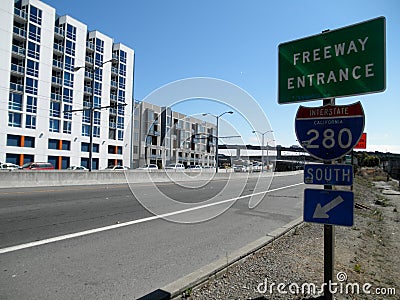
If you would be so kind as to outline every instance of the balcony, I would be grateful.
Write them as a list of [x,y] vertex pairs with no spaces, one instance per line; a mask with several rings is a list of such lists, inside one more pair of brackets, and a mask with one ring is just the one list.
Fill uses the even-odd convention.
[[114,129],[116,129],[116,123],[114,122],[109,122],[109,128]]
[[20,57],[23,58],[25,57],[26,52],[25,48],[19,47],[21,46],[13,45],[12,46],[12,53],[15,54]]
[[53,76],[52,77],[52,83],[53,83],[60,86],[62,85],[62,79],[61,77]]
[[65,33],[63,29],[59,27],[55,27],[54,32],[56,37],[64,38],[64,35]]
[[114,74],[118,74],[118,68],[114,67],[111,67],[111,72]]
[[117,88],[118,84],[116,81],[111,81],[110,83],[111,87],[116,88]]
[[26,30],[25,30],[22,28],[21,28],[14,26],[13,29],[14,37],[18,40],[26,40]]
[[94,51],[95,50],[95,46],[94,43],[87,41],[86,44],[86,48],[89,50]]
[[110,115],[117,115],[117,109],[114,108],[110,108],[109,111]]
[[23,92],[24,88],[25,87],[21,84],[16,83],[12,82],[10,82],[10,90],[19,92]]
[[60,61],[53,59],[53,66],[59,69],[63,69],[63,63],[64,62]]
[[93,80],[94,73],[89,71],[85,69],[84,75],[85,79],[89,79]]
[[15,74],[22,75],[22,76],[24,75],[24,71],[25,71],[23,66],[18,65],[14,64],[11,64],[11,71]]
[[93,65],[94,61],[94,59],[92,57],[88,56],[85,57],[85,62],[91,65]]
[[86,94],[90,94],[91,96],[92,92],[92,88],[87,86],[85,86],[84,89],[84,93]]
[[110,94],[110,100],[112,100],[116,102],[117,100],[117,95],[115,94]]
[[51,93],[51,98],[52,100],[61,101],[61,94],[55,93]]
[[54,47],[53,47],[55,51],[56,52],[60,53],[64,53],[64,47],[62,45],[55,43],[54,42]]
[[21,10],[17,8],[14,8],[14,15],[17,20],[22,21],[27,21],[27,16],[26,12]]

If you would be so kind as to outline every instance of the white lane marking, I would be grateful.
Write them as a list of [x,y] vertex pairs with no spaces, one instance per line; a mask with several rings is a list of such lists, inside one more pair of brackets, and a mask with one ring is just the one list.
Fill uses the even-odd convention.
[[42,240],[8,247],[0,249],[0,254],[11,252],[24,249],[60,241],[83,236],[91,234],[105,231],[118,228],[132,225],[146,222],[162,218],[192,211],[209,207],[225,203],[242,199],[257,195],[264,194],[284,189],[294,187],[305,183],[298,183],[291,185],[282,187],[270,190],[242,196],[229,199],[213,203],[198,206],[190,208],[155,216],[145,218],[126,222],[93,229],[83,231]]

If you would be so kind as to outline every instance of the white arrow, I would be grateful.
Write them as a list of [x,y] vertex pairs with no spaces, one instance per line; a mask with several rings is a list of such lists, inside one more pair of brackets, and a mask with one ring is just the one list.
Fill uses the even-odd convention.
[[343,202],[345,200],[340,196],[335,197],[333,200],[322,207],[320,203],[318,203],[314,212],[313,217],[314,218],[320,218],[325,219],[329,218],[329,215],[326,213],[331,210]]

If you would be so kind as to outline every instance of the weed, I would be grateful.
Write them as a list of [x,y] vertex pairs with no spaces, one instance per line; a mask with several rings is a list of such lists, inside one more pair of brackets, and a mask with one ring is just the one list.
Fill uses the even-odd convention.
[[354,271],[357,273],[361,273],[361,265],[357,263],[357,264],[354,265]]

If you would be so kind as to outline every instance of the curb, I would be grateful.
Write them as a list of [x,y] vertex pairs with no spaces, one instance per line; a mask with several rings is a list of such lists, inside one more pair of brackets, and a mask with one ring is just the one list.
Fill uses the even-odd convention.
[[[263,237],[235,251],[226,257],[217,260],[173,282],[165,286],[159,290],[165,293],[164,295],[168,295],[168,298],[159,298],[162,299],[173,299],[183,294],[187,290],[200,285],[205,282],[211,277],[216,275],[227,268],[241,261],[242,259],[255,252],[272,242],[303,222],[303,216],[296,219],[274,230]],[[147,299],[146,296],[139,299]]]

